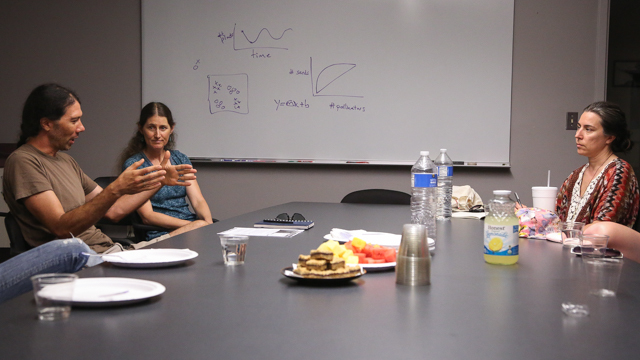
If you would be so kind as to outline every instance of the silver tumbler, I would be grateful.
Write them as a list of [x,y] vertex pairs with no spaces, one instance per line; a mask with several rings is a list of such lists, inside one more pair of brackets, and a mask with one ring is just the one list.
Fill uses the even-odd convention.
[[399,284],[415,286],[418,285],[430,285],[430,272],[431,258],[428,247],[426,226],[419,224],[405,224],[403,227],[402,238],[396,260],[396,283]]

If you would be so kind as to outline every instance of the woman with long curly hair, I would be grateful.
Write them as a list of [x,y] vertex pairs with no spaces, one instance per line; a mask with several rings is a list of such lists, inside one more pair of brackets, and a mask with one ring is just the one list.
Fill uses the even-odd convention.
[[[171,230],[170,232],[151,231],[147,233],[147,240],[176,235],[212,223],[213,221],[208,204],[204,198],[196,180],[189,180],[191,186],[164,186],[146,203],[137,210],[144,224],[159,226]],[[175,144],[175,123],[170,110],[165,104],[158,102],[151,102],[142,108],[137,126],[137,130],[120,157],[119,164],[123,170],[140,159],[145,160],[141,168],[162,163],[168,151],[171,164],[192,164],[187,156],[174,148]],[[188,198],[195,215],[189,208],[186,198]]]

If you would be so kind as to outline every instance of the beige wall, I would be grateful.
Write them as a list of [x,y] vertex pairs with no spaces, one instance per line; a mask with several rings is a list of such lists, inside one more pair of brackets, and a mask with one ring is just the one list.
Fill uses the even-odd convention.
[[[0,78],[4,95],[0,97],[1,125],[0,142],[16,141],[21,105],[31,89],[42,82],[54,81],[75,89],[83,99],[84,123],[87,128],[70,152],[91,177],[113,174],[115,159],[133,130],[135,119],[140,107],[140,1],[112,0],[107,2],[61,1],[37,1],[3,2],[0,7]],[[547,170],[551,170],[551,183],[559,186],[570,171],[586,161],[576,154],[572,131],[564,130],[566,111],[579,111],[591,101],[603,99],[604,69],[600,69],[603,62],[603,11],[606,19],[606,0],[518,0],[515,4],[511,143],[511,169],[487,169],[455,168],[454,185],[472,185],[484,199],[489,198],[493,189],[502,188],[517,191],[525,203],[531,203],[530,186],[546,184]],[[290,201],[314,201],[337,202],[350,191],[365,188],[386,188],[409,191],[409,167],[300,165],[198,164],[199,183],[215,217],[222,219],[260,208]],[[481,152],[483,144],[492,139],[458,139],[451,133],[451,141],[472,141]],[[491,109],[478,108],[478,113],[490,113]]]

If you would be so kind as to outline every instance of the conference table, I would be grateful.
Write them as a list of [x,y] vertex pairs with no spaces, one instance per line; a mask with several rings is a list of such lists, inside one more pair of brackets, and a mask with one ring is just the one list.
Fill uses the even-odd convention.
[[[431,266],[431,285],[414,287],[395,284],[395,272],[370,272],[355,280],[338,286],[312,286],[284,277],[280,271],[324,241],[323,237],[334,228],[400,233],[410,217],[409,206],[292,202],[237,216],[154,244],[155,248],[188,248],[199,253],[198,257],[176,267],[153,269],[129,269],[106,263],[78,272],[79,277],[122,277],[157,281],[167,288],[163,294],[141,303],[117,307],[74,307],[69,320],[49,323],[37,320],[32,292],[0,304],[0,357],[7,359],[323,359],[566,359],[638,358],[640,314],[640,264],[625,259],[617,297],[601,298],[589,294],[582,260],[560,244],[539,240],[520,239],[520,256],[518,264],[511,266],[490,265],[483,261],[483,220],[455,219],[438,222],[436,247]],[[240,267],[224,266],[218,233],[236,227],[252,227],[253,223],[285,212],[291,214],[297,212],[314,221],[316,226],[291,238],[251,237],[247,246],[246,263]],[[586,304],[590,310],[589,316],[577,318],[565,315],[561,306],[563,302]]]

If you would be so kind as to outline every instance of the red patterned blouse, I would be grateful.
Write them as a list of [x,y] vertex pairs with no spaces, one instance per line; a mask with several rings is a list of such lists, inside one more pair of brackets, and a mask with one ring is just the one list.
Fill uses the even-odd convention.
[[634,225],[640,204],[640,195],[637,180],[632,167],[624,160],[618,158],[611,161],[590,183],[582,198],[580,194],[580,187],[582,180],[582,175],[588,164],[581,167],[572,172],[564,182],[558,194],[556,206],[556,212],[562,221],[570,220],[583,222],[587,224],[597,221],[610,221],[622,224],[630,227]]

